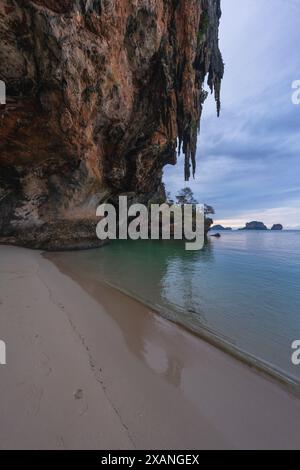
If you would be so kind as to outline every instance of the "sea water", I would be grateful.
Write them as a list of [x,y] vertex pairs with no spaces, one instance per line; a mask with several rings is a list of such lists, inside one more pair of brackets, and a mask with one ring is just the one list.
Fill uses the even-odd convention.
[[63,258],[75,269],[80,270],[81,275],[108,283],[151,306],[170,320],[177,322],[199,334],[208,333],[226,347],[241,352],[252,360],[257,359],[280,373],[300,383],[300,366],[292,365],[292,343],[300,338],[300,232],[294,231],[271,232],[245,231],[223,232],[220,239],[208,238],[208,242],[203,250],[196,252],[189,252],[184,249],[184,243],[179,241],[115,241],[100,249],[77,252],[63,253]]

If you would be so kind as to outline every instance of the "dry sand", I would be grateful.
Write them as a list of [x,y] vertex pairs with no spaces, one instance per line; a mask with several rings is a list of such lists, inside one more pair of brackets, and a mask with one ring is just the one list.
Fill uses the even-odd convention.
[[7,246],[0,246],[0,339],[7,343],[7,365],[0,366],[0,449],[130,449],[291,448],[300,448],[300,400],[290,394],[282,387],[181,328],[166,321],[145,307],[121,293],[105,286],[85,285],[64,273],[38,252]]

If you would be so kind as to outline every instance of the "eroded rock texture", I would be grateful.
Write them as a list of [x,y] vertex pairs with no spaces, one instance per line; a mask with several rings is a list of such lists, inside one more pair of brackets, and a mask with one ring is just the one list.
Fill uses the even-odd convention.
[[205,95],[203,88],[205,77],[215,94],[218,110],[220,105],[220,84],[223,73],[223,64],[218,45],[218,31],[221,0],[0,0],[0,77],[7,85],[7,105],[0,110],[0,235],[13,242],[44,247],[78,246],[91,245],[95,240],[95,208],[102,201],[115,199],[119,193],[128,193],[136,200],[145,201],[163,197],[162,173],[163,165],[176,163],[178,138],[185,155],[185,179],[195,170],[195,158],[197,131]]

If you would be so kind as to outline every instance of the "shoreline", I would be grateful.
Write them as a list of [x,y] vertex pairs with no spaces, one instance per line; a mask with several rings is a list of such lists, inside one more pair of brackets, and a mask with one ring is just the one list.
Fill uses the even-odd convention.
[[85,286],[70,273],[64,274],[39,252],[8,246],[0,246],[1,265],[0,304],[0,338],[7,342],[7,365],[0,368],[1,379],[0,424],[0,448],[141,449],[299,448],[298,424],[300,417],[300,401],[281,386],[176,324],[166,320],[141,303],[110,287],[88,281]]
[[[169,322],[183,329],[189,333],[217,348],[255,371],[270,380],[274,380],[279,385],[298,398],[300,398],[300,383],[295,376],[289,374],[282,369],[278,368],[273,364],[266,361],[246,351],[232,343],[224,339],[210,328],[204,325],[199,328],[194,327],[191,323],[186,323],[177,316],[176,319],[170,314],[168,309],[160,307],[162,306],[149,302],[136,294],[108,281],[107,279],[100,279],[98,283],[120,293],[138,303],[143,309],[146,308],[151,310],[153,314],[163,318]],[[70,276],[74,281],[78,283],[91,295],[99,302],[101,301],[95,296],[93,292],[89,292],[88,286],[84,277],[79,275],[78,272],[71,268],[69,263],[66,263],[61,252],[43,252],[43,257],[56,265],[62,274]]]
[[[130,292],[105,280],[102,280],[98,282],[103,286],[118,292],[138,303],[143,308],[150,309],[152,314],[162,318],[176,326],[183,329],[188,333],[206,342],[212,346],[229,355],[251,369],[262,375],[267,379],[275,381],[276,384],[282,387],[297,398],[300,398],[300,384],[294,377],[290,376],[283,371],[255,356],[242,350],[233,344],[227,342],[203,324],[201,329],[197,329],[179,320],[176,320],[167,314],[167,310],[160,309],[158,306],[150,303]],[[44,252],[42,256],[55,264],[62,274],[70,276],[73,280],[79,284],[88,292],[84,285],[84,280],[78,276],[71,273],[70,269],[65,269],[60,262],[54,261],[55,253],[51,252]]]

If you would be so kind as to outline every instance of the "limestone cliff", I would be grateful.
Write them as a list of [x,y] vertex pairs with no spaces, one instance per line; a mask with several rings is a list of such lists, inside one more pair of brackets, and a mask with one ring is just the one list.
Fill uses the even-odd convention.
[[220,108],[220,84],[223,73],[223,64],[218,45],[218,33],[221,0],[0,0],[0,79],[5,82],[7,90],[7,104],[0,109],[0,236],[7,241],[41,247],[85,246],[95,243],[95,207],[105,200],[114,200],[119,193],[127,193],[137,200],[146,201],[163,196],[162,173],[164,165],[176,163],[178,141],[182,147],[185,158],[185,178],[188,179],[195,170],[195,157],[197,134],[203,103],[206,97],[203,86],[206,77],[216,99],[218,113]]

